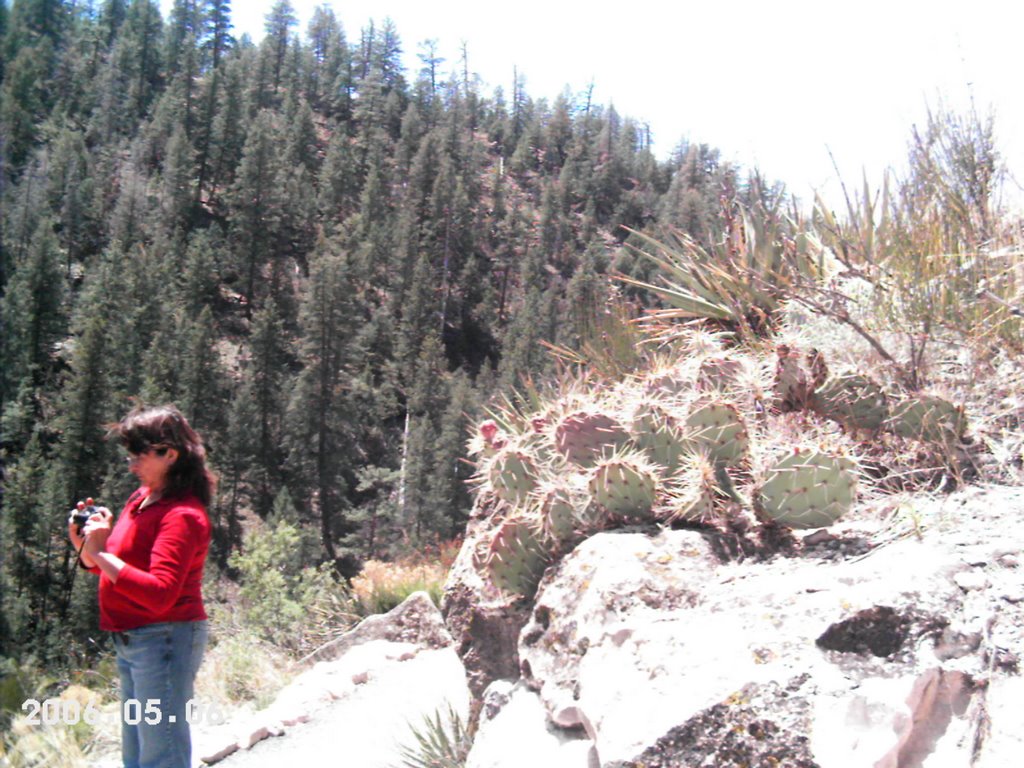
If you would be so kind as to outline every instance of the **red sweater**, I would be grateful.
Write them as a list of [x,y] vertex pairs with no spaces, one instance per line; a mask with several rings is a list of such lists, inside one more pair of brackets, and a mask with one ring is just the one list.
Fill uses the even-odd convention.
[[128,500],[107,541],[106,550],[125,562],[116,583],[101,573],[99,586],[100,628],[110,631],[124,631],[155,623],[199,620],[207,618],[201,594],[204,565],[210,542],[210,524],[203,504],[192,495],[159,499],[139,512],[139,506],[149,491],[144,487],[138,489]]

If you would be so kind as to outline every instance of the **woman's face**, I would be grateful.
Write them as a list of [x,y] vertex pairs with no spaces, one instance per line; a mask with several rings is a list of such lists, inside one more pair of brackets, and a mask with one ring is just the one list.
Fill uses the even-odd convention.
[[128,458],[130,471],[139,479],[141,485],[145,486],[152,490],[160,490],[164,484],[169,470],[179,454],[172,448],[150,446],[139,453],[129,453]]

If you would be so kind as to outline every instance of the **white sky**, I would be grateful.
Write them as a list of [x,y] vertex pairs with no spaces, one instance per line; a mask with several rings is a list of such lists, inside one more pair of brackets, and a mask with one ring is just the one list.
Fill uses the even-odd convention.
[[[350,0],[344,1],[292,0],[303,36],[314,6],[331,5],[351,43],[370,20],[393,19],[405,50],[408,76],[415,78],[421,41],[436,38],[445,68],[458,66],[461,42],[467,42],[470,68],[481,76],[487,95],[499,84],[510,94],[514,66],[525,76],[528,95],[551,100],[565,88],[579,94],[593,80],[595,100],[651,126],[656,153],[663,158],[684,138],[718,147],[725,158],[781,180],[806,202],[817,188],[838,204],[830,148],[848,185],[860,188],[863,168],[875,186],[884,168],[902,164],[913,124],[924,124],[927,108],[943,103],[959,111],[969,110],[972,96],[979,114],[995,113],[997,140],[1011,174],[1024,183],[1024,93],[1019,82],[1020,37],[1024,31],[1024,5],[1012,0],[863,0],[845,3],[826,0],[664,0],[646,3],[563,0],[511,0],[506,3],[463,0]],[[263,19],[273,0],[233,0],[232,15],[236,37],[247,31],[257,41],[263,37]]]

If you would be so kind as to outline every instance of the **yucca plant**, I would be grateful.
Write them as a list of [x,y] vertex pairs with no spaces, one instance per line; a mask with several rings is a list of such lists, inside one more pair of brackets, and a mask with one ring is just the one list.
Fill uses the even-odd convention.
[[[1002,341],[1019,350],[1024,348],[1021,273],[1024,257],[1019,234],[998,231],[995,203],[1001,178],[999,158],[993,144],[991,120],[981,121],[975,114],[965,118],[942,112],[928,115],[927,125],[913,133],[907,173],[902,179],[888,173],[875,194],[865,178],[862,192],[854,197],[844,187],[846,218],[840,220],[819,197],[814,212],[814,226],[825,244],[846,267],[846,274],[867,286],[867,299],[859,305],[835,293],[828,302],[813,296],[797,297],[812,308],[849,324],[892,364],[897,375],[912,391],[924,386],[928,344],[938,336]],[[907,350],[887,349],[886,332],[904,341]]]
[[673,231],[670,243],[636,231],[630,232],[642,246],[632,246],[636,253],[654,264],[659,270],[657,282],[647,282],[622,275],[617,278],[627,284],[647,290],[662,299],[670,308],[648,310],[648,323],[655,324],[700,319],[716,322],[735,332],[748,342],[769,332],[785,302],[791,293],[807,282],[817,282],[825,272],[826,251],[813,233],[801,229],[798,219],[760,205],[754,209],[740,209],[738,216],[727,211],[725,234],[707,250],[685,232]]
[[410,726],[416,743],[416,747],[404,747],[402,754],[402,768],[464,768],[473,740],[470,733],[458,712],[449,702],[445,715],[438,708],[432,716],[426,716],[421,727]]

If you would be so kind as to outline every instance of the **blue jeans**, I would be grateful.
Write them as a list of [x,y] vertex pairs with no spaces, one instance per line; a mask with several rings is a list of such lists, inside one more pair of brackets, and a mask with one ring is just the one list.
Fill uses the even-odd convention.
[[193,696],[194,680],[204,653],[208,636],[207,621],[152,624],[114,635],[118,671],[120,676],[122,709],[122,757],[124,768],[191,768],[191,735],[186,713],[186,704]]

